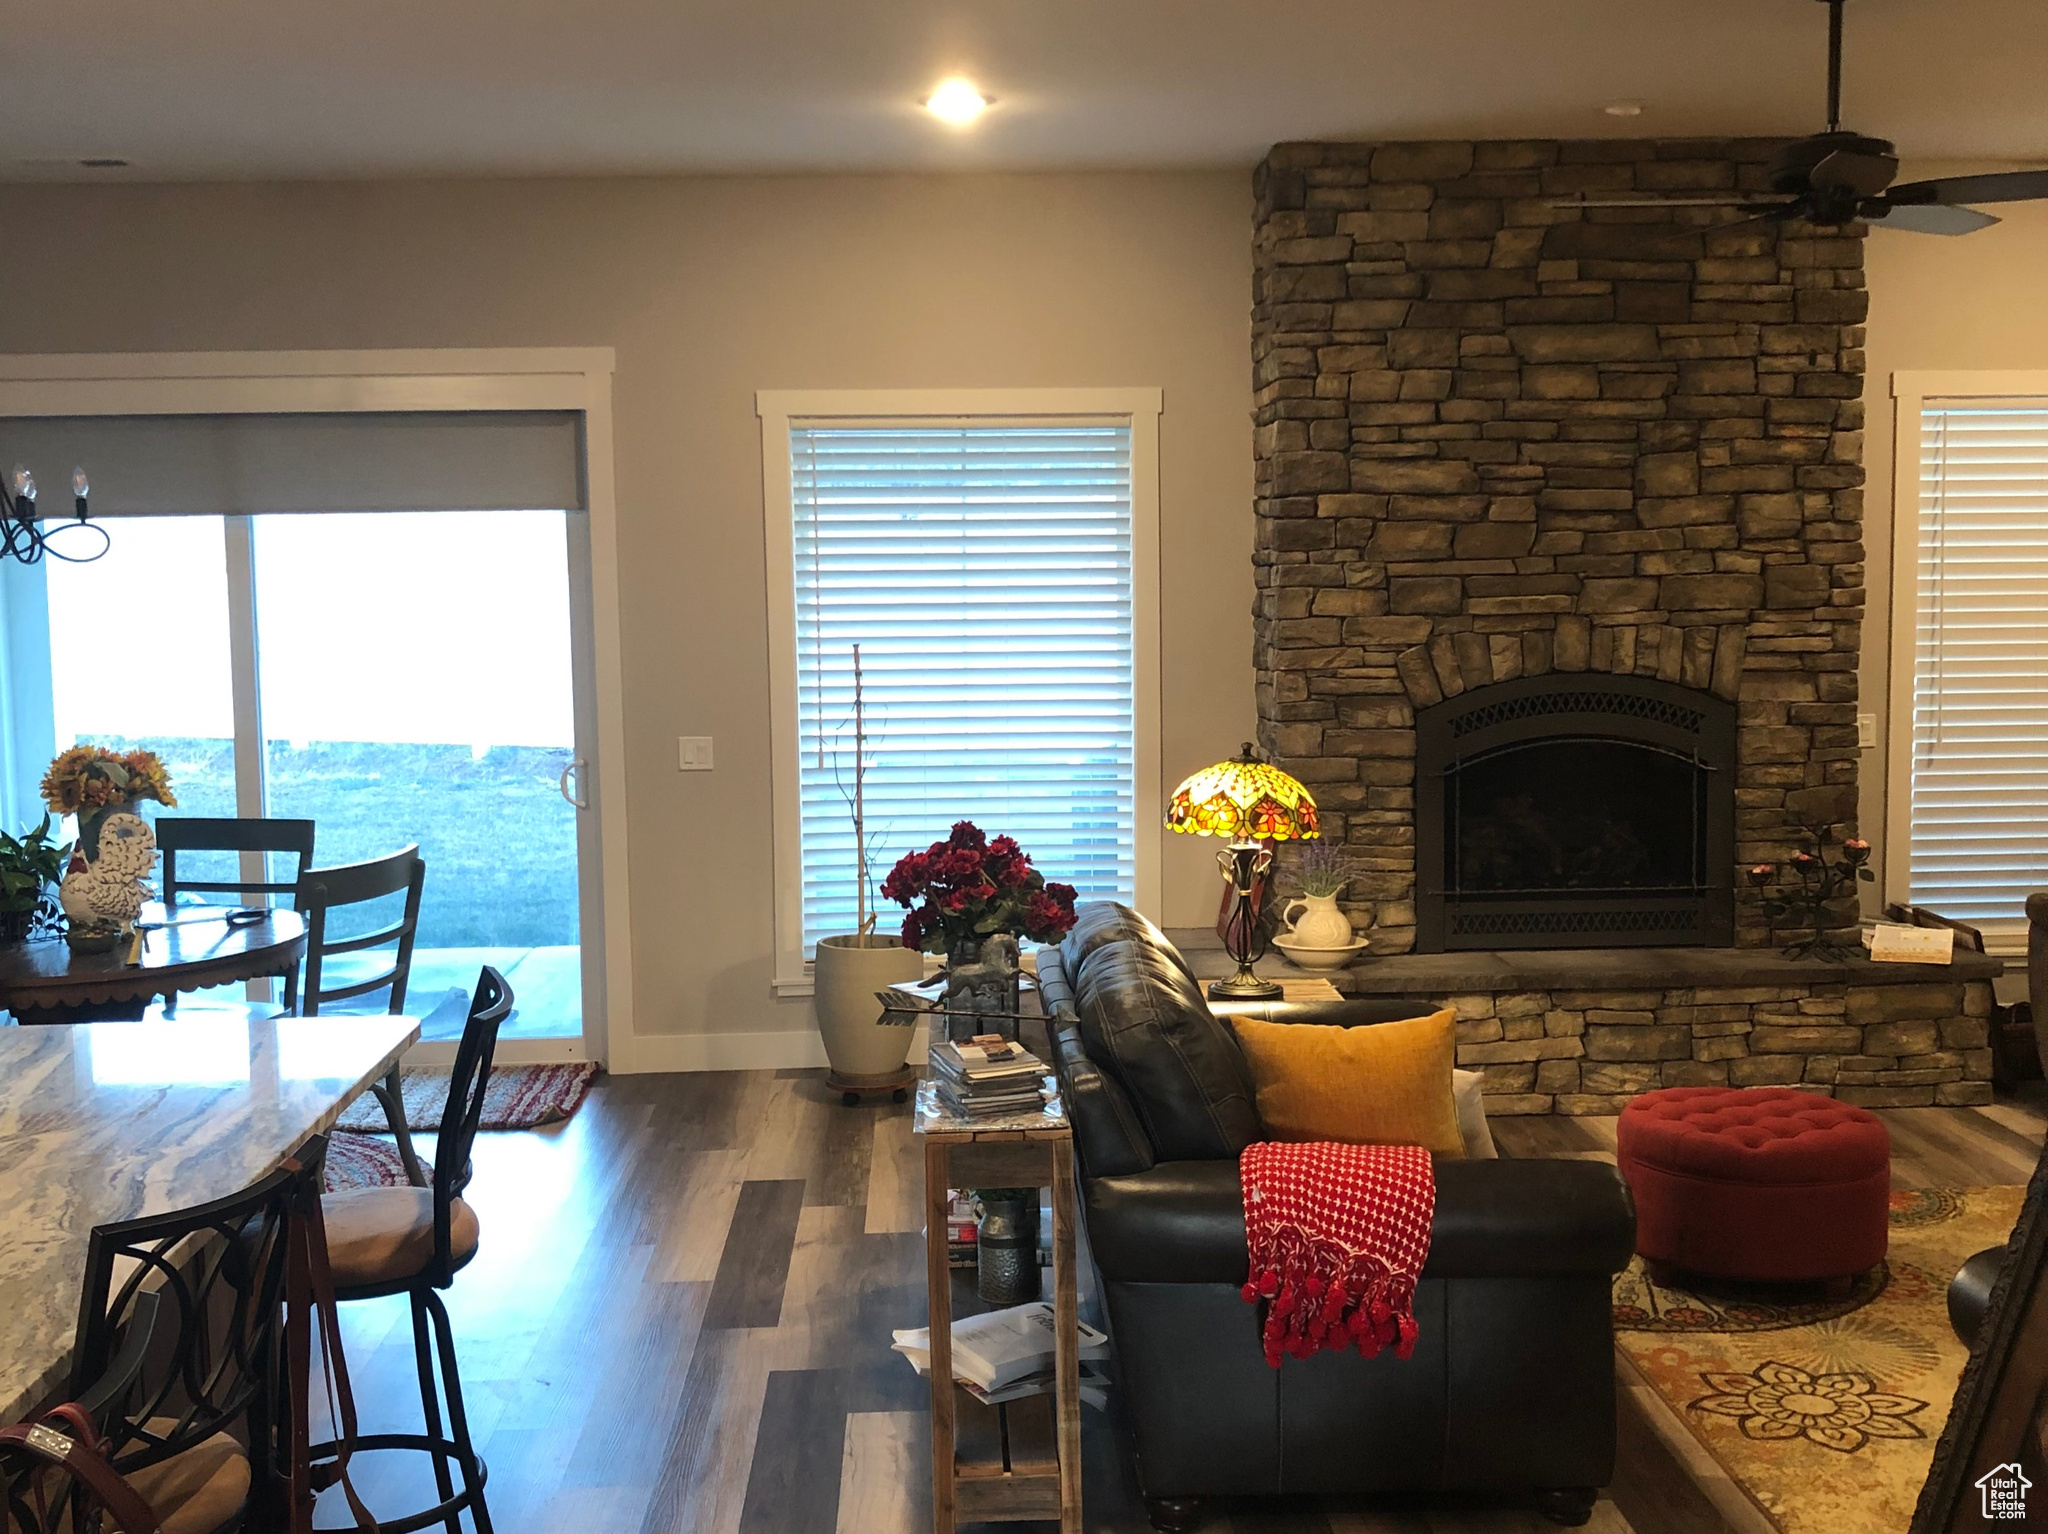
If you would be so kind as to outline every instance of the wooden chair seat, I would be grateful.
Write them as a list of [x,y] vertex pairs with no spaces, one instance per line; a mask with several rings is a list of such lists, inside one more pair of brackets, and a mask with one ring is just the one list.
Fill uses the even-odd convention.
[[[327,1193],[322,1202],[332,1275],[338,1290],[402,1282],[422,1272],[435,1259],[434,1190],[420,1187],[374,1187]],[[465,1264],[477,1249],[481,1226],[472,1208],[462,1198],[453,1198],[449,1210],[450,1254],[454,1266]]]

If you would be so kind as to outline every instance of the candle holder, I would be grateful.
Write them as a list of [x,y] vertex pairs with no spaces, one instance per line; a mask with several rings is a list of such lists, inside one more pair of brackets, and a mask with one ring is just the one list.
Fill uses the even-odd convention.
[[[1872,850],[1867,840],[1851,837],[1840,842],[1838,857],[1829,857],[1833,826],[1801,825],[1801,834],[1809,843],[1783,864],[1761,863],[1747,869],[1748,880],[1762,895],[1761,905],[1773,944],[1780,928],[1810,931],[1812,935],[1783,949],[1786,958],[1844,962],[1857,956],[1858,948],[1843,944],[1832,935],[1830,904],[1852,892],[1859,881],[1874,881],[1874,875],[1867,865]],[[1776,888],[1765,892],[1786,871],[1798,882],[1791,886],[1780,880]]]

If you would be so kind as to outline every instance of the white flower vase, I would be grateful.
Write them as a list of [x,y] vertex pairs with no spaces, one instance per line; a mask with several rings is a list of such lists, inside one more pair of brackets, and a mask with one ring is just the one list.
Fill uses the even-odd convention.
[[920,981],[924,971],[923,955],[890,936],[849,934],[820,939],[815,949],[813,1006],[830,1066],[827,1088],[841,1092],[850,1105],[866,1092],[887,1091],[901,1098],[912,1079],[905,1063],[914,1032],[909,1014],[894,1014],[897,1021],[883,1022],[883,1008],[875,993],[892,985]]

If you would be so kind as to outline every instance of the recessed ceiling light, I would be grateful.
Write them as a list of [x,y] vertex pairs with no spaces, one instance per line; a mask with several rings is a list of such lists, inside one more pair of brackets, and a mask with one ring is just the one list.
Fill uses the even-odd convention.
[[1639,101],[1617,101],[1607,105],[1602,109],[1606,115],[1621,118],[1633,118],[1642,115],[1645,104]]
[[924,101],[925,108],[940,119],[956,127],[964,127],[973,123],[987,107],[993,104],[993,98],[986,97],[965,77],[952,77],[941,82]]

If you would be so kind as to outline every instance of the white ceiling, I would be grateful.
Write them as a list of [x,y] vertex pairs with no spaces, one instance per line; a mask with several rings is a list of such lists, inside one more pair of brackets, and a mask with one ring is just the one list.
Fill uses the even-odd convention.
[[[1827,11],[1810,0],[606,0],[0,0],[0,179],[182,179],[1251,165],[1273,142],[1302,138],[1796,134],[1822,127]],[[1851,126],[1892,138],[1912,157],[2048,161],[2048,0],[1853,0],[1848,11],[1845,115]],[[972,131],[949,130],[915,105],[939,77],[967,73],[999,102]],[[76,160],[104,155],[131,159],[131,171],[80,172]],[[1618,98],[1646,103],[1633,121],[1600,112]]]

